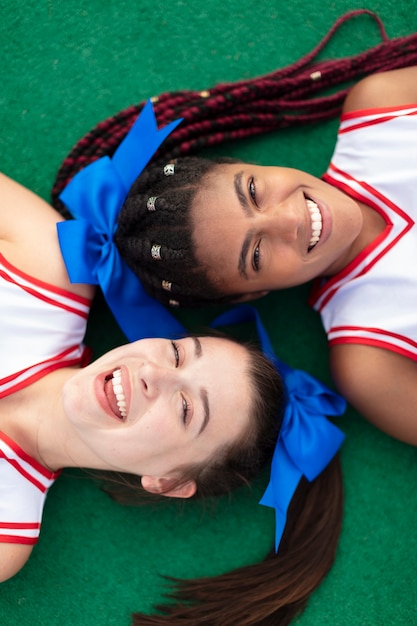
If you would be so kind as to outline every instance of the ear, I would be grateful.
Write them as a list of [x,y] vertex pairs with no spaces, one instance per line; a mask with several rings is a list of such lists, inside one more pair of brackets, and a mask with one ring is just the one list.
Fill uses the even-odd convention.
[[141,477],[141,482],[143,489],[150,493],[156,494],[169,497],[182,498],[190,498],[197,492],[197,486],[194,480],[190,480],[179,485],[178,483],[178,479],[170,477],[157,477],[146,475]]
[[237,303],[241,303],[249,301],[263,297],[270,293],[270,291],[266,290],[261,290],[263,291],[259,291],[247,293],[237,297],[232,300],[232,302]]

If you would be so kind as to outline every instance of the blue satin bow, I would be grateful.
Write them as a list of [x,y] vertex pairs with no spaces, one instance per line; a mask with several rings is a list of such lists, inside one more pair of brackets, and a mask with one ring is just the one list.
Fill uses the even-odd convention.
[[301,477],[304,476],[310,481],[314,480],[325,468],[338,451],[344,439],[344,434],[332,423],[327,419],[325,415],[341,415],[347,406],[345,400],[310,375],[300,370],[294,370],[277,358],[256,309],[245,305],[229,311],[217,318],[213,324],[215,326],[255,321],[263,352],[272,361],[284,380],[286,391],[286,404],[281,428],[273,456],[269,483],[259,503],[274,508],[276,513],[275,548],[277,552],[285,527],[288,508]]
[[182,120],[177,120],[158,130],[152,104],[148,101],[132,127],[111,158],[104,157],[92,163],[76,174],[59,197],[76,219],[58,223],[58,236],[62,254],[72,283],[99,284],[114,316],[129,341],[147,337],[166,337],[184,335],[185,330],[166,308],[146,293],[139,279],[121,258],[113,239],[120,210],[133,183],[165,139]]

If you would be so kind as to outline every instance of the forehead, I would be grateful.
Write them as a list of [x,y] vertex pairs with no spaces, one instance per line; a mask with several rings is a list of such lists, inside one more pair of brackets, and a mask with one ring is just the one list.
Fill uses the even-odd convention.
[[223,413],[224,409],[244,415],[248,414],[251,404],[252,386],[250,372],[250,357],[247,349],[242,345],[224,338],[212,337],[200,337],[202,352],[206,358],[204,374],[206,384],[210,387],[212,409]]
[[243,162],[234,164],[220,164],[204,177],[201,188],[196,195],[191,209],[192,235],[198,261],[206,268],[211,280],[221,287],[229,283],[230,279],[238,272],[238,263],[241,249],[250,228],[250,218],[244,208],[239,196],[246,183],[240,174],[249,166]]

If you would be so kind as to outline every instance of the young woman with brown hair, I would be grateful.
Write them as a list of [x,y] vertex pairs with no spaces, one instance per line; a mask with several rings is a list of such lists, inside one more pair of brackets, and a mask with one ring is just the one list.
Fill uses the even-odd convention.
[[[319,285],[311,300],[321,315],[329,338],[331,369],[338,388],[359,412],[388,434],[416,446],[417,431],[414,413],[414,390],[417,332],[412,316],[413,252],[416,155],[410,138],[415,132],[417,35],[389,41],[379,23],[385,41],[379,46],[356,57],[311,63],[334,29],[310,56],[267,77],[209,90],[209,103],[201,104],[208,116],[203,144],[264,132],[287,125],[331,117],[343,109],[342,122],[332,163],[322,180],[295,169],[199,159],[165,159],[175,170],[175,176],[165,177],[160,163],[152,164],[134,184],[119,217],[115,239],[123,257],[140,278],[147,291],[163,303],[176,307],[247,300],[318,278]],[[178,131],[178,143],[172,152],[175,156],[198,146],[190,137],[202,120],[192,104],[190,115],[201,121],[184,125],[182,137]],[[350,89],[315,97],[322,90],[374,71]],[[154,243],[160,247],[161,259],[155,264],[148,250]],[[394,394],[390,387],[393,371],[402,373]],[[357,10],[338,21],[334,28],[350,16],[370,12]],[[69,174],[70,159],[60,172]],[[155,211],[147,207],[150,197]]]
[[[200,600],[200,606],[181,610],[180,622],[243,623],[282,617],[282,623],[302,607],[332,564],[339,534],[343,502],[340,469],[336,455],[344,436],[325,416],[342,413],[344,401],[308,375],[292,370],[276,360],[261,325],[255,317],[265,356],[258,350],[218,336],[175,337],[176,324],[169,314],[155,320],[159,306],[142,298],[140,306],[114,244],[98,245],[85,258],[77,252],[65,266],[59,243],[83,252],[83,243],[95,241],[88,224],[83,226],[88,236],[72,236],[78,221],[65,222],[51,206],[6,176],[0,175],[0,267],[2,364],[0,368],[0,580],[7,580],[24,566],[38,538],[45,496],[63,467],[79,467],[108,473],[106,481],[115,498],[124,503],[137,503],[144,493],[182,498],[217,495],[249,482],[272,457],[271,479],[261,503],[276,509],[278,555],[264,563],[205,583],[203,595],[196,580],[184,584],[184,597]],[[67,266],[78,275],[98,276],[110,304],[116,307],[119,322],[129,335],[148,336],[159,322],[166,338],[145,338],[120,346],[86,366],[90,355],[82,342],[95,286],[78,280],[70,283]],[[129,162],[128,137],[111,160],[106,159],[94,167],[94,186],[88,172],[71,187],[71,195],[89,208],[100,198],[100,207],[116,211],[125,198],[125,186]],[[242,582],[254,575],[270,599],[267,603],[247,592],[236,609],[235,593],[242,594]],[[252,309],[240,309],[224,315],[217,324],[227,324],[253,320]],[[173,624],[173,613],[167,618],[148,618]],[[289,525],[281,543],[293,494]],[[146,617],[135,616],[135,623],[145,623]],[[153,134],[147,154],[155,149]],[[68,223],[71,236],[63,244]],[[227,615],[230,605],[234,607],[230,619]],[[114,268],[120,271],[120,285]]]

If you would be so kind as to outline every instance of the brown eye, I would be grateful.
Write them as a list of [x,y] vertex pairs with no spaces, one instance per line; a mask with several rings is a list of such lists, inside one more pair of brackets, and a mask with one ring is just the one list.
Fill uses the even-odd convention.
[[257,205],[256,198],[256,187],[255,182],[253,177],[251,178],[250,178],[248,186],[248,191],[251,198],[255,205]]
[[260,267],[260,258],[261,254],[260,249],[260,241],[257,246],[255,248],[253,254],[253,269],[257,272],[259,271]]
[[189,411],[190,408],[188,403],[185,397],[183,395],[182,397],[183,415],[183,421],[184,425],[187,425],[187,418]]

